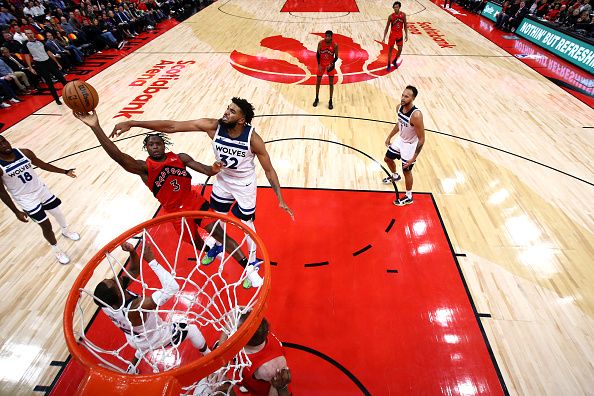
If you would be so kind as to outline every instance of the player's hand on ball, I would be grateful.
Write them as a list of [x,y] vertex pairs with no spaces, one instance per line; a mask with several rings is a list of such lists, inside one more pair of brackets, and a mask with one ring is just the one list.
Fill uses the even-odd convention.
[[74,116],[82,121],[82,122],[91,127],[97,127],[99,126],[99,122],[97,114],[94,110],[89,113],[83,113],[75,112],[73,111]]
[[111,134],[110,133],[110,138],[114,138],[119,136],[124,133],[130,130],[131,126],[129,122],[125,121],[127,122],[122,122],[115,125],[113,130]]
[[223,167],[224,167],[224,163],[220,161],[216,161],[212,166],[212,170],[215,174],[220,172]]
[[16,211],[15,214],[18,220],[22,222],[28,222],[28,215],[24,212],[20,211]]
[[280,208],[281,208],[287,212],[291,217],[293,221],[295,220],[294,215],[292,211],[284,201],[283,201],[279,203]]

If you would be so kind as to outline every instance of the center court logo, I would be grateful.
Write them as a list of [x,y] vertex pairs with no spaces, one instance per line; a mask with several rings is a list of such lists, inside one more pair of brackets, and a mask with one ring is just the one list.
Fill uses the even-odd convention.
[[[278,35],[263,39],[260,43],[261,47],[283,52],[293,58],[291,62],[280,59],[275,59],[262,56],[245,54],[236,50],[231,53],[231,65],[241,73],[257,78],[273,82],[289,84],[312,85],[316,83],[317,64],[315,47],[313,50],[306,48],[304,44],[295,39]],[[376,60],[370,61],[368,52],[351,38],[334,32],[333,39],[339,46],[339,62],[337,68],[338,73],[336,82],[346,84],[371,80],[388,74],[395,70],[386,71],[387,62],[388,46],[378,41],[370,42],[368,48],[380,46],[380,52]],[[321,38],[325,37],[324,33],[311,33]],[[328,84],[327,76],[323,77],[322,84]]]

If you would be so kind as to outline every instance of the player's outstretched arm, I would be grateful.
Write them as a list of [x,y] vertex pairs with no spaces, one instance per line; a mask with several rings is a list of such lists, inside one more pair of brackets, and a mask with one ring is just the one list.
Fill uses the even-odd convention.
[[178,156],[186,166],[200,173],[204,174],[208,176],[213,176],[220,172],[223,166],[223,163],[218,161],[214,163],[210,166],[206,165],[194,160],[191,156],[185,153],[179,153]]
[[[17,219],[23,222],[28,222],[28,217],[26,213],[19,210],[16,206],[8,193],[5,188],[4,184],[0,182],[0,198],[9,209],[16,215]],[[2,171],[0,171],[0,176],[2,175]]]
[[[134,246],[130,242],[126,242],[121,245],[121,249],[129,253],[130,263],[129,268],[126,270],[131,277],[136,278],[139,276],[140,270],[140,258]],[[149,258],[154,259],[154,256],[152,256],[152,250],[150,254],[145,250],[145,258]]]
[[133,127],[139,127],[169,134],[180,132],[195,132],[193,131],[206,132],[212,138],[214,137],[218,124],[218,119],[203,118],[201,119],[185,121],[163,120],[142,121],[130,120],[116,124],[110,136],[112,138],[117,137],[131,129]]
[[145,245],[144,257],[150,267],[157,276],[161,284],[161,288],[154,292],[151,296],[147,296],[137,299],[132,305],[133,310],[128,313],[128,317],[133,325],[136,326],[142,323],[141,311],[146,321],[147,311],[151,311],[164,304],[180,290],[179,285],[172,274],[162,267],[155,258],[149,243]]
[[74,173],[75,168],[67,169],[63,169],[47,163],[36,157],[36,156],[31,150],[27,149],[21,149],[22,153],[31,160],[32,164],[44,170],[51,172],[65,174],[73,178],[77,177],[76,176],[75,171]]
[[144,161],[137,160],[127,154],[122,152],[107,136],[101,127],[96,112],[92,111],[91,113],[78,113],[74,112],[74,116],[90,127],[96,136],[99,142],[108,155],[127,171],[134,174],[143,175],[147,173],[146,162]]
[[253,153],[256,154],[261,165],[265,172],[266,176],[278,199],[280,207],[288,213],[294,221],[294,216],[292,211],[285,202],[282,194],[277,174],[272,164],[262,139],[255,131],[252,135],[251,148]]
[[157,276],[161,284],[161,288],[153,293],[151,297],[145,298],[140,307],[145,310],[152,310],[164,304],[174,295],[180,290],[180,287],[173,275],[159,264],[155,257],[148,243],[145,245],[144,258],[147,261],[149,266]]

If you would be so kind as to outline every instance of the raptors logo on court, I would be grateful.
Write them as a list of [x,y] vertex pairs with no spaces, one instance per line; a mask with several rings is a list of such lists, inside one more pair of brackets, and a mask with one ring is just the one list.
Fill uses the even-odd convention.
[[[263,47],[287,53],[295,59],[292,63],[279,59],[274,59],[261,56],[244,54],[236,50],[231,53],[231,63],[234,68],[242,73],[256,78],[279,83],[309,85],[315,84],[317,68],[316,53],[315,48],[311,50],[307,48],[298,40],[278,35],[263,39],[259,44]],[[341,61],[338,65],[338,83],[346,84],[365,81],[383,76],[393,71],[387,71],[385,66],[387,61],[388,45],[378,41],[369,44],[371,51],[371,46],[376,46],[375,50],[381,49],[377,58],[369,63],[369,54],[361,45],[355,42],[349,37],[334,32],[333,39],[339,45],[339,57]],[[324,39],[324,33],[311,33]],[[326,84],[329,82],[325,75],[321,83]]]

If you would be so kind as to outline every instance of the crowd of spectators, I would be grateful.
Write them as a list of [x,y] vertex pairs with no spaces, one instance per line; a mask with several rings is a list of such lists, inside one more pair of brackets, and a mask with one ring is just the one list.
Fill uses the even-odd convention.
[[45,83],[57,104],[61,104],[53,82],[67,83],[65,77],[71,68],[84,64],[86,56],[108,49],[121,50],[128,41],[146,31],[154,29],[157,24],[166,19],[173,18],[183,20],[212,1],[204,0],[0,0],[0,29],[2,33],[0,40],[0,109],[7,108],[23,101],[22,95],[39,94],[43,92],[40,83]]
[[592,37],[594,31],[593,10],[589,0],[537,0],[532,3],[526,3],[520,0],[516,0],[512,1],[508,0],[503,3],[503,10],[500,14],[497,27],[506,30],[514,31],[519,24],[521,18],[515,23],[510,23],[508,20],[514,16],[522,15],[532,15],[537,18],[544,20],[556,25],[560,28],[588,38]]
[[[514,32],[526,15],[530,15],[553,24],[559,28],[587,38],[592,38],[594,34],[594,15],[591,3],[591,0],[505,0],[501,5],[503,10],[497,14],[495,27],[504,31]],[[486,4],[486,0],[459,0],[459,4],[469,11],[481,14]]]

